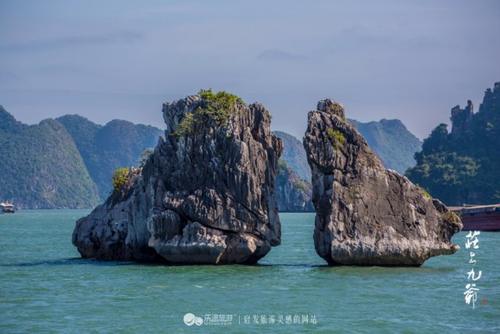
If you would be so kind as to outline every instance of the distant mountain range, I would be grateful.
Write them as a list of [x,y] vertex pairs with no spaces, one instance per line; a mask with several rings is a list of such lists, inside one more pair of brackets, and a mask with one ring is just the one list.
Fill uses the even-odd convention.
[[[79,115],[66,115],[53,120],[45,120],[36,125],[28,125],[20,123],[4,109],[0,107],[0,190],[0,199],[12,200],[21,208],[83,208],[92,207],[107,198],[112,189],[111,176],[116,168],[138,165],[141,154],[145,149],[154,147],[162,133],[160,129],[153,127],[121,120],[114,120],[104,125],[97,124]],[[284,148],[276,181],[279,211],[312,211],[310,178],[311,174],[301,141],[288,133],[275,130],[276,135],[283,140]],[[420,142],[397,120],[383,120],[379,122],[364,123],[352,121],[387,166],[401,172],[413,165],[413,154],[420,148]]]
[[276,189],[278,208],[280,212],[311,212],[315,210],[312,203],[312,186],[310,182],[302,178],[296,173],[294,169],[289,166],[286,160],[280,158],[278,168],[278,173],[276,179]]
[[37,125],[26,125],[19,122],[2,107],[0,109],[0,200],[12,200],[20,208],[91,208],[105,199],[111,191],[111,177],[114,170],[119,167],[137,165],[141,153],[147,148],[154,147],[162,131],[154,127],[118,120],[114,120],[103,126],[94,123],[79,115],[68,115],[55,119],[44,120]]
[[282,140],[284,149],[282,154],[281,159],[285,161],[288,167],[292,169],[300,178],[310,181],[311,177],[311,173],[310,168],[308,164],[307,159],[303,145],[301,140],[292,135],[282,131],[273,131],[274,134]]
[[17,121],[4,109],[0,106],[0,200],[13,200],[17,207],[28,208],[87,208],[96,205],[99,201],[98,191],[86,168],[83,160],[71,136],[61,123],[54,120],[45,120],[36,125],[26,125]]
[[122,120],[113,120],[103,126],[94,123],[85,118],[78,115],[66,115],[55,119],[63,125],[72,137],[81,155],[91,177],[98,189],[101,200],[105,200],[112,190],[111,180],[112,174],[116,168],[121,167],[134,166],[138,164],[141,153],[147,148],[154,148],[162,131],[157,128],[140,124],[134,124],[130,122]]
[[[413,155],[421,149],[422,143],[417,137],[410,132],[399,119],[383,120],[364,123],[354,120],[349,120],[363,136],[367,141],[370,146],[382,160],[386,168],[394,169],[402,174],[409,168],[415,166],[416,162]],[[284,151],[282,157],[287,163],[289,167],[293,169],[297,175],[306,180],[310,180],[311,174],[303,146],[301,141],[292,135],[282,131],[274,131],[274,134],[281,138],[284,144]]]
[[414,166],[416,162],[413,155],[421,149],[422,143],[419,139],[410,132],[400,120],[396,119],[389,120],[384,119],[365,123],[359,122],[355,120],[349,120],[363,136],[369,145],[380,158],[384,164],[386,168],[395,170],[402,174],[409,168]]

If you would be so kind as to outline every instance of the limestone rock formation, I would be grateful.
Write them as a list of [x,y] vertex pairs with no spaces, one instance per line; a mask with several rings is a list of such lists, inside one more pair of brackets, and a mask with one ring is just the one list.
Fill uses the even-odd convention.
[[474,113],[474,109],[471,100],[467,100],[467,106],[462,110],[459,105],[457,105],[451,109],[452,135],[458,135],[462,134],[466,131],[470,124],[473,118]]
[[453,108],[451,112],[452,128],[450,133],[446,124],[439,124],[432,132],[429,137],[424,140],[421,151],[415,154],[417,165],[407,170],[406,174],[410,180],[424,187],[434,196],[439,198],[448,205],[479,204],[495,204],[500,202],[500,152],[499,148],[500,138],[500,82],[496,82],[493,87],[486,90],[478,111],[474,113],[472,102],[468,101],[463,109],[459,106]]
[[317,110],[308,113],[308,126],[304,139],[304,145],[312,171],[313,201],[316,211],[314,238],[316,252],[330,264],[355,265],[414,266],[421,265],[428,257],[454,253],[459,247],[451,243],[450,238],[462,228],[461,220],[439,201],[430,197],[424,190],[413,184],[405,177],[392,170],[386,170],[379,159],[369,148],[365,140],[345,118],[343,106],[328,99],[318,102]]
[[271,247],[280,244],[280,226],[274,189],[279,157],[282,150],[281,141],[270,133],[270,114],[262,105],[255,103],[248,106],[235,96],[224,92],[214,93],[208,90],[175,102],[163,104],[163,115],[166,125],[165,138],[161,137],[154,151],[140,170],[131,170],[126,182],[88,216],[78,220],[73,235],[73,243],[84,258],[151,261],[185,264],[225,264],[238,263],[251,264],[256,262],[270,251]]

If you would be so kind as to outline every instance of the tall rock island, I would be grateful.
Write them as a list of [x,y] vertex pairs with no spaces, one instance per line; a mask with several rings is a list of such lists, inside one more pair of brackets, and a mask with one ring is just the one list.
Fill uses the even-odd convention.
[[451,243],[451,237],[462,228],[462,224],[458,216],[448,210],[439,200],[431,198],[424,190],[413,184],[405,177],[392,170],[386,170],[379,159],[370,149],[364,139],[346,119],[343,107],[337,103],[327,99],[319,102],[316,110],[308,113],[308,126],[304,139],[304,146],[312,173],[313,201],[316,211],[314,242],[317,253],[331,265],[372,265],[395,266],[418,266],[431,256],[454,253],[459,247]]
[[199,94],[163,105],[163,117],[166,124],[165,138],[161,137],[154,151],[144,162],[142,167],[129,170],[114,177],[114,191],[104,204],[100,205],[89,215],[77,221],[73,236],[73,243],[84,258],[148,261],[163,261],[174,264],[253,264],[269,252],[272,246],[280,245],[280,227],[274,186],[282,145],[281,141],[270,132],[270,113],[260,104],[247,105],[236,96],[223,92],[215,93],[210,90],[202,90]]

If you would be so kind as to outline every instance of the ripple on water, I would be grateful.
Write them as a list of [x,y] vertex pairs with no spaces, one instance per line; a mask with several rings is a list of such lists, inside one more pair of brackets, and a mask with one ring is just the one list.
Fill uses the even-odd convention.
[[[490,302],[473,310],[463,302],[463,295],[468,253],[462,250],[452,256],[444,256],[431,259],[419,268],[343,267],[328,267],[315,252],[312,240],[314,214],[281,214],[283,228],[282,245],[275,248],[255,266],[179,266],[145,265],[128,262],[104,262],[81,259],[71,244],[71,233],[75,220],[87,212],[75,210],[55,211],[25,211],[9,217],[2,217],[0,224],[0,332],[63,332],[70,328],[75,332],[144,332],[189,333],[203,330],[185,326],[181,319],[187,311],[199,315],[209,313],[243,315],[264,314],[314,314],[320,323],[315,326],[286,326],[270,327],[233,325],[223,330],[238,333],[287,333],[299,331],[318,333],[345,332],[349,333],[422,332],[500,332],[499,316],[500,310],[500,233],[482,233],[480,239],[481,247],[477,254],[484,279],[479,282],[482,297]],[[464,234],[459,234],[454,240],[463,245]],[[216,328],[212,331],[218,333],[220,328]]]

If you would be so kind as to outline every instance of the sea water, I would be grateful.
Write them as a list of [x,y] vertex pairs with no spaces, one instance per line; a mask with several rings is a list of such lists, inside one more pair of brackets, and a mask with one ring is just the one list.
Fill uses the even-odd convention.
[[[469,263],[471,250],[465,248],[465,231],[456,235],[453,240],[462,247],[455,255],[432,258],[419,268],[344,267],[328,267],[315,252],[312,239],[314,214],[293,213],[281,214],[282,228],[282,244],[274,249],[255,266],[175,266],[149,265],[126,262],[104,262],[80,259],[77,251],[70,242],[75,220],[89,212],[82,210],[37,210],[19,212],[12,215],[0,215],[0,333],[44,333],[48,332],[85,333],[89,332],[152,333],[362,333],[500,333],[500,233],[482,232],[479,236],[479,248],[475,250],[476,264]],[[464,296],[467,274],[473,267],[476,274],[481,270],[481,277],[474,282],[479,289],[475,308],[465,303]]]

